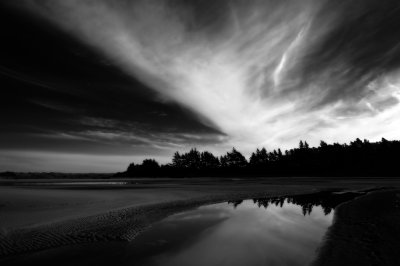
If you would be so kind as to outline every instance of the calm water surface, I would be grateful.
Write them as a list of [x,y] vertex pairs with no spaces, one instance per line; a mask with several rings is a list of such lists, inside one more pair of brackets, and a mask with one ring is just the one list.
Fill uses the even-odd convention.
[[57,248],[25,255],[8,261],[10,265],[124,265],[147,266],[228,266],[289,265],[293,266],[310,264],[315,257],[318,248],[322,242],[325,234],[333,219],[335,207],[342,202],[351,200],[360,193],[348,192],[319,192],[312,194],[286,197],[266,198],[216,204],[204,206],[193,210],[173,215],[155,224],[148,230],[131,242],[113,242],[89,244]]
[[136,265],[163,265],[167,266],[184,265],[190,266],[219,265],[233,266],[238,265],[308,265],[316,255],[316,250],[322,241],[327,228],[331,225],[334,211],[327,212],[320,206],[314,206],[311,210],[290,202],[287,198],[274,203],[266,201],[248,200],[239,203],[222,203],[201,207],[195,210],[171,216],[157,224],[149,231],[138,237],[132,247],[132,259],[136,257]]

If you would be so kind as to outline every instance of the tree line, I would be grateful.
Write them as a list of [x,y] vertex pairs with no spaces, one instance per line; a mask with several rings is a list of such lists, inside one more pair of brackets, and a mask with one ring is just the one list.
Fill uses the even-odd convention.
[[392,176],[399,176],[399,171],[397,165],[397,159],[400,154],[400,141],[390,141],[383,138],[378,142],[371,142],[365,139],[357,139],[348,143],[343,144],[335,143],[331,144],[321,141],[319,147],[310,147],[306,141],[300,141],[298,147],[283,152],[279,149],[268,151],[264,148],[260,148],[253,152],[248,160],[235,148],[223,155],[218,157],[207,151],[201,152],[195,148],[185,153],[175,152],[171,163],[161,165],[154,159],[146,159],[140,164],[131,163],[126,171],[115,174],[119,177],[202,177],[269,176]]

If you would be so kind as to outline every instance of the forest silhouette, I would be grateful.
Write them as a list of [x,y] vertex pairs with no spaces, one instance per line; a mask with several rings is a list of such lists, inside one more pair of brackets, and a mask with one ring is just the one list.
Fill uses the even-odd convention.
[[358,138],[348,144],[335,143],[331,144],[321,141],[319,147],[310,147],[306,141],[300,141],[299,146],[283,152],[279,149],[268,151],[264,148],[258,149],[252,153],[248,161],[236,148],[219,157],[214,155],[210,152],[206,151],[201,152],[194,148],[185,153],[175,152],[171,163],[161,165],[154,159],[146,159],[140,164],[131,163],[125,172],[116,173],[115,177],[257,177],[280,176],[327,176],[338,177],[342,176],[359,177],[399,176],[399,172],[397,162],[400,151],[400,141],[390,141],[383,138],[378,142],[363,141]]

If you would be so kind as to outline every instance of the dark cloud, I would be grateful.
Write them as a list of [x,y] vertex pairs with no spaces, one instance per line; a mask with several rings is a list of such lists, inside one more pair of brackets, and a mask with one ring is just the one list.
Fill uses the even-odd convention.
[[[191,112],[175,104],[166,102],[140,82],[122,72],[112,62],[45,22],[19,10],[10,8],[3,11],[0,16],[0,28],[2,35],[0,50],[1,63],[0,68],[1,97],[0,112],[0,146],[6,150],[22,150],[111,155],[123,155],[171,153],[171,150],[180,148],[189,143],[195,145],[203,142],[212,143],[217,142],[222,133],[199,122]],[[187,139],[187,135],[193,135],[192,139]]]

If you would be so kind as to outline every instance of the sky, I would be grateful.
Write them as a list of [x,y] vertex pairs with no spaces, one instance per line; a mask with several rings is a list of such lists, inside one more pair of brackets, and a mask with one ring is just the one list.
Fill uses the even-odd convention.
[[258,147],[287,149],[297,146],[301,139],[316,147],[322,139],[328,142],[348,142],[357,138],[375,140],[400,138],[400,3],[396,0],[223,0],[216,1],[196,0],[26,0],[14,1],[8,0],[1,3],[0,81],[2,94],[0,108],[0,171],[116,172],[124,170],[130,162],[140,163],[144,158],[154,158],[163,163],[169,162],[174,151],[184,152],[193,147],[220,155],[234,147],[247,156]]

